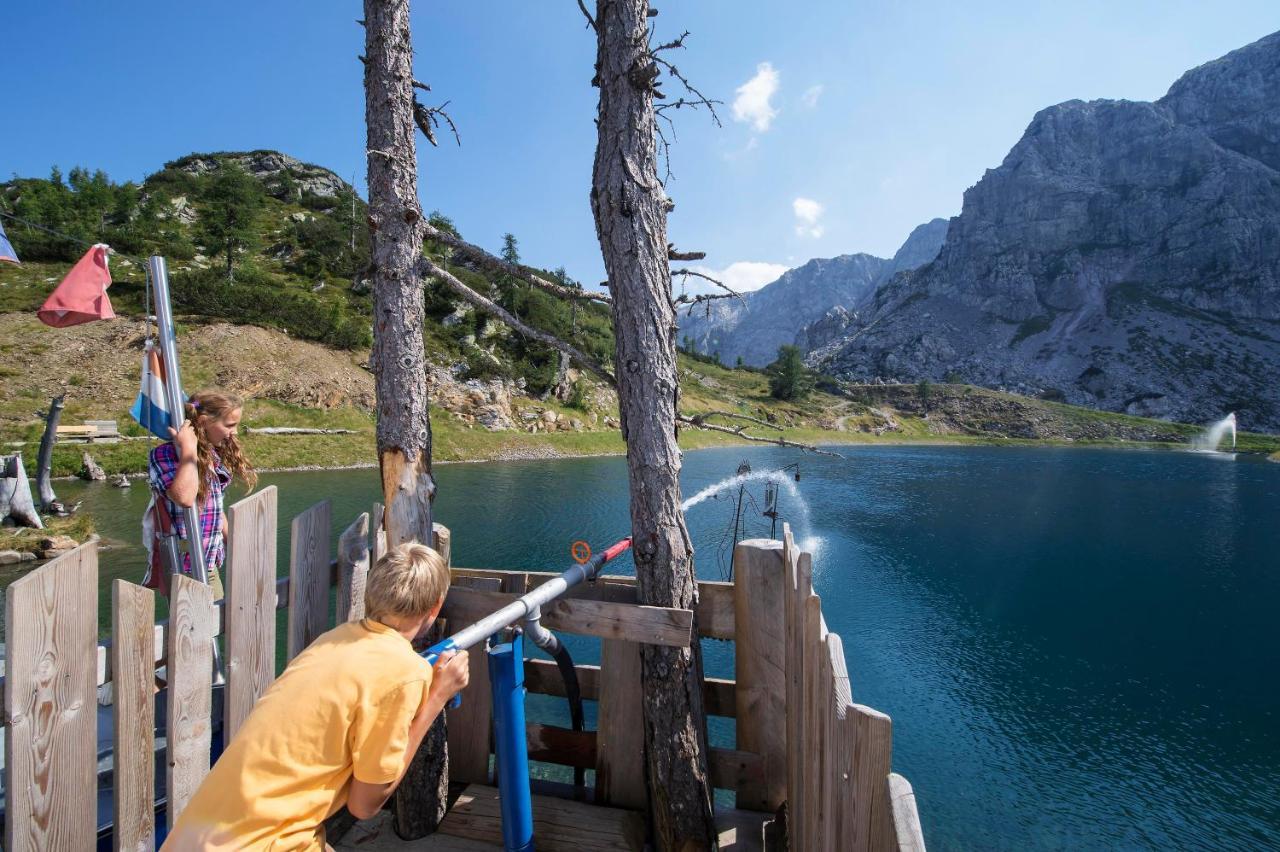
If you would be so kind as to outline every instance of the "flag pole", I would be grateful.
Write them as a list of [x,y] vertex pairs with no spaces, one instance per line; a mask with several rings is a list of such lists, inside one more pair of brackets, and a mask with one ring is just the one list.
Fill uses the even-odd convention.
[[[165,405],[174,429],[179,429],[185,418],[185,399],[181,388],[176,343],[176,333],[173,322],[167,266],[164,256],[154,255],[148,259],[150,278],[153,287],[161,358],[164,368]],[[187,532],[187,546],[194,578],[207,585],[209,581],[205,557],[199,510],[194,504],[183,508],[183,515]],[[217,671],[221,671],[220,654],[216,640],[213,644],[214,663]],[[173,565],[176,571],[181,565]]]

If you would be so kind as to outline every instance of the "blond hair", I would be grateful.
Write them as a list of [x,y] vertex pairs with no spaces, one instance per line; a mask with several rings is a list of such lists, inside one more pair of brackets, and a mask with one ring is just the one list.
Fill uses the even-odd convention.
[[437,552],[424,545],[410,542],[397,546],[381,557],[368,573],[365,594],[365,608],[367,617],[376,619],[387,616],[415,618],[429,613],[443,599],[449,588],[450,578],[449,568]]
[[185,418],[192,422],[197,438],[197,457],[199,480],[196,507],[203,507],[207,495],[214,468],[213,454],[216,450],[223,465],[234,477],[239,477],[251,492],[257,482],[257,473],[244,454],[240,444],[234,435],[228,437],[221,446],[215,448],[207,436],[204,427],[204,417],[218,422],[229,413],[244,407],[243,398],[236,394],[210,389],[193,394],[184,405]]

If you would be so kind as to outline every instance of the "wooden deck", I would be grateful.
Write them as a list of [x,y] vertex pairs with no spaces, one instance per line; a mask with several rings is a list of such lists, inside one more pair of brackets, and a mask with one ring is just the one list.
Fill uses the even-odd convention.
[[[390,814],[385,811],[374,819],[357,823],[333,846],[337,852],[440,852],[502,849],[498,790],[489,786],[472,784],[458,797],[435,834],[417,841],[403,841],[395,835]],[[593,805],[545,795],[533,795],[535,841],[540,852],[583,852],[587,850],[624,850],[635,852],[644,849],[644,816],[636,811]],[[721,849],[733,852],[755,852],[763,849],[762,832],[766,814],[724,808],[716,813]]]

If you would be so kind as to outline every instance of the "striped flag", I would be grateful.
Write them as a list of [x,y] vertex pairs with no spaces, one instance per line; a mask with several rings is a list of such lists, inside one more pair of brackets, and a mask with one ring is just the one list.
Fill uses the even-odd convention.
[[4,230],[2,221],[0,223],[0,261],[20,264],[18,257]]
[[163,362],[153,340],[147,340],[142,360],[142,371],[140,391],[130,411],[135,420],[155,436],[167,441],[172,439],[167,430],[172,424],[166,403]]

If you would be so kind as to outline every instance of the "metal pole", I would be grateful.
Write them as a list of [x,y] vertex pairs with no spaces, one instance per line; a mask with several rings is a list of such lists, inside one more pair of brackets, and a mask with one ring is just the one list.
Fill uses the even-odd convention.
[[[185,398],[181,388],[176,343],[176,332],[174,328],[168,281],[167,264],[163,256],[154,255],[149,258],[149,271],[154,292],[161,358],[164,368],[165,403],[173,429],[179,429],[185,418]],[[187,551],[190,556],[193,577],[206,585],[209,581],[203,548],[202,531],[198,508],[193,505],[182,509],[187,533]],[[222,668],[219,648],[215,638],[213,645],[213,658],[216,673],[220,673]],[[180,571],[181,562],[178,555],[171,567]],[[177,542],[171,539],[171,544],[176,548]]]
[[522,636],[518,631],[510,642],[491,647],[487,653],[491,686],[503,843],[505,852],[530,852],[534,849],[531,795],[529,776],[524,701],[525,693]]

